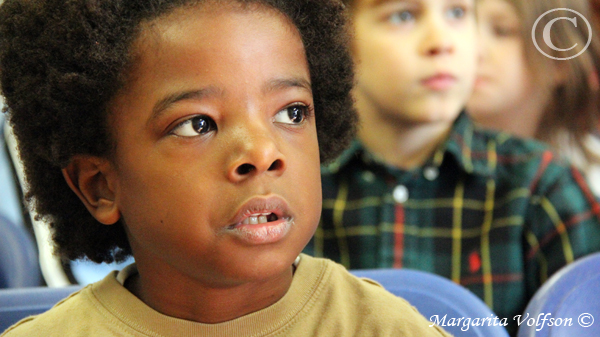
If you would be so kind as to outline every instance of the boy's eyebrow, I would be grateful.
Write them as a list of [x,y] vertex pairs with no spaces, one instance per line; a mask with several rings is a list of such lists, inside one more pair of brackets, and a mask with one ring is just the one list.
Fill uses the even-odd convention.
[[205,97],[210,96],[218,95],[223,91],[213,86],[208,87],[197,90],[177,92],[172,94],[165,97],[155,104],[152,113],[150,120],[154,120],[160,116],[162,112],[175,103],[179,101],[191,99],[199,100]]
[[388,3],[392,3],[397,2],[397,3],[408,2],[418,2],[418,1],[400,0],[375,0],[369,5],[372,7],[374,7]]
[[[208,96],[213,96],[222,94],[222,90],[213,86],[210,86],[197,90],[177,92],[165,97],[155,104],[150,120],[154,120],[160,116],[162,112],[178,101],[193,99],[195,100],[199,100]],[[285,78],[283,79],[277,79],[269,81],[263,88],[263,92],[267,92],[293,87],[303,88],[312,94],[312,88],[310,83],[306,80],[302,78]]]
[[306,90],[312,94],[312,86],[307,80],[303,78],[298,77],[296,78],[290,78],[276,79],[269,81],[262,91],[266,92],[275,91],[275,90],[288,88],[293,87],[297,87],[302,88]]

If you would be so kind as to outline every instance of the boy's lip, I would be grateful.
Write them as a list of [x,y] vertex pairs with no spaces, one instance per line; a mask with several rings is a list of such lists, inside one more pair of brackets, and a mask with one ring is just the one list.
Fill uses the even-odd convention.
[[245,220],[251,217],[267,214],[272,214],[276,215],[278,219],[291,218],[288,204],[283,198],[275,195],[258,197],[251,198],[238,208],[236,214],[230,223],[230,228],[242,225]]
[[447,90],[457,82],[457,80],[455,76],[449,73],[440,72],[426,78],[421,81],[422,85],[428,88],[436,91],[440,91]]
[[[267,197],[256,197],[252,198],[243,204],[237,212],[230,225],[225,229],[227,233],[236,237],[247,244],[254,245],[272,244],[281,240],[288,234],[294,222],[294,218],[290,213],[287,203],[283,198],[276,196],[271,196]],[[257,220],[259,216],[263,216],[262,220]],[[252,221],[247,220],[252,219]]]

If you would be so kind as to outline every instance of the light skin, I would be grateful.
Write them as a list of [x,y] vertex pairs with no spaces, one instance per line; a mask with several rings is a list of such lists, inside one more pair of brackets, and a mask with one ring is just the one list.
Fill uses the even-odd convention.
[[224,322],[267,307],[282,298],[291,285],[294,261],[314,233],[320,217],[321,195],[318,146],[309,71],[303,45],[297,29],[281,13],[257,5],[242,9],[236,3],[224,6],[222,2],[180,9],[143,26],[142,33],[133,46],[137,63],[129,74],[129,80],[113,101],[110,122],[117,149],[111,159],[77,156],[63,173],[70,185],[98,221],[109,226],[120,219],[124,222],[140,273],[125,285],[149,306],[166,315],[204,323]]
[[468,103],[468,111],[478,123],[488,128],[506,131],[521,137],[532,138],[536,135],[538,127],[546,106],[550,103],[553,83],[544,84],[536,81],[525,57],[524,44],[521,33],[521,21],[515,8],[509,2],[502,0],[481,0],[478,4],[478,20],[480,36],[480,56],[476,82],[473,94]]
[[353,55],[357,63],[357,84],[354,93],[361,122],[359,137],[365,146],[389,164],[405,169],[409,169],[423,164],[447,136],[454,121],[464,106],[472,91],[477,56],[476,47],[476,30],[473,0],[403,0],[397,1],[357,0],[352,9],[355,37],[353,43]]

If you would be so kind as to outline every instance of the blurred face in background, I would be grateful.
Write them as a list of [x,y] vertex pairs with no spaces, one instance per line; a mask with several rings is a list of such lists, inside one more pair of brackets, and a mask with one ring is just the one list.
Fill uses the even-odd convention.
[[[480,0],[477,6],[477,10],[479,30],[479,47],[480,51],[477,76],[472,97],[468,103],[468,111],[476,121],[489,128],[505,130],[523,136],[532,137],[534,133],[545,106],[550,99],[549,91],[536,84],[534,76],[527,62],[525,53],[521,20],[514,6],[509,2],[502,0]],[[518,129],[524,125],[518,121],[524,118],[531,121],[524,124],[533,124],[526,129],[535,128],[529,132]]]
[[466,103],[471,93],[474,79],[477,54],[476,41],[477,37],[473,0],[431,0],[391,1],[357,0],[352,10],[355,33],[353,47],[354,56],[357,62],[357,85],[355,89],[358,110],[362,117],[366,119],[365,113],[384,115],[388,119],[407,124],[443,121],[453,121]]

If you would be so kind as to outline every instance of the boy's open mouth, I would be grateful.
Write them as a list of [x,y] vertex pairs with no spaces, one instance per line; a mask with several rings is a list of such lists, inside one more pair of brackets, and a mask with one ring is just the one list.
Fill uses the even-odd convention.
[[229,223],[233,225],[226,226],[226,233],[235,236],[248,244],[257,245],[276,243],[286,237],[294,223],[294,217],[290,211],[286,201],[281,197],[274,195],[266,197],[258,196],[250,199],[240,206]]
[[276,221],[280,218],[274,213],[262,213],[258,214],[249,216],[242,221],[241,224],[259,224]]
[[287,202],[282,198],[278,196],[271,196],[269,197],[256,197],[252,198],[239,207],[235,215],[230,221],[229,229],[239,228],[241,227],[268,224],[265,226],[270,226],[270,223],[278,223],[282,221],[290,221],[292,217],[288,209]]
[[247,216],[241,221],[237,223],[230,225],[228,229],[233,229],[240,226],[249,225],[257,225],[269,223],[279,221],[277,220],[285,219],[285,217],[279,215],[274,212],[263,212],[259,213],[254,213]]

